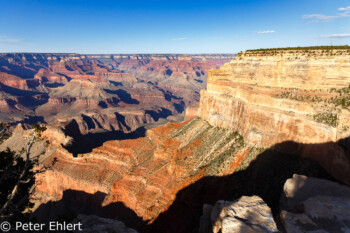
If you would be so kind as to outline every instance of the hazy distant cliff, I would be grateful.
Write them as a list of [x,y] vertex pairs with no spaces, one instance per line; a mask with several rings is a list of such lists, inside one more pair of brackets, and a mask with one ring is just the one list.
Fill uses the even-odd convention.
[[[78,117],[82,114],[86,115],[88,110],[100,113],[107,111],[108,119],[112,119],[115,112],[124,111],[128,108],[139,113],[145,112],[145,110],[166,112],[165,116],[181,114],[185,108],[193,106],[198,107],[199,99],[199,91],[206,86],[207,73],[210,69],[219,67],[233,58],[235,54],[202,54],[198,55],[170,54],[122,54],[96,55],[49,53],[0,53],[0,121],[24,123],[24,118],[35,120],[40,118],[47,123],[56,122],[58,118],[69,118]],[[103,129],[110,130],[111,126]],[[156,122],[158,117],[153,117]],[[130,125],[131,128],[136,125]]]

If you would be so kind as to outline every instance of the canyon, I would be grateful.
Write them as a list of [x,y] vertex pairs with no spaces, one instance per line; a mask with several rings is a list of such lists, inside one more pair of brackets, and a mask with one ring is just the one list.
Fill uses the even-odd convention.
[[[267,204],[277,225],[270,228],[284,230],[280,214],[280,201],[285,182],[295,174],[331,180],[350,185],[350,49],[295,49],[248,50],[240,53],[233,59],[223,55],[85,55],[70,55],[69,58],[52,55],[43,62],[36,61],[24,65],[25,69],[38,69],[33,78],[15,79],[15,72],[9,72],[1,80],[3,119],[14,119],[25,127],[26,121],[18,116],[24,111],[37,117],[48,125],[42,136],[49,142],[39,164],[46,166],[54,164],[51,169],[37,176],[34,216],[45,221],[68,213],[98,216],[102,218],[116,219],[141,232],[198,232],[205,206],[214,205],[220,200],[232,201],[244,196],[258,196]],[[1,145],[0,149],[18,143],[26,137],[26,130],[17,127],[10,138]],[[37,106],[24,105],[11,88],[16,88],[37,101]],[[24,64],[22,55],[6,55],[15,60],[21,59]],[[105,133],[117,131],[124,134],[109,136]],[[12,70],[12,66],[3,65],[1,69]],[[96,143],[101,136],[107,139]],[[25,57],[27,61],[35,58]]]
[[134,130],[144,124],[156,123],[160,119],[164,121],[176,121],[183,118],[185,107],[198,107],[199,97],[199,91],[205,87],[208,69],[217,67],[233,58],[234,54],[200,55],[165,55],[148,54],[112,55],[51,54],[18,53],[14,54],[0,54],[0,122],[21,123],[25,126],[35,123],[55,124],[68,125],[74,120],[79,126],[80,133],[84,135],[89,133],[119,131],[126,133]]

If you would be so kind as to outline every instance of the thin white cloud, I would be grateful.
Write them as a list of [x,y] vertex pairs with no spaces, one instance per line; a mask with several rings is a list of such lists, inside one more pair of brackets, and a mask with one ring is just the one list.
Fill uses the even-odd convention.
[[313,20],[310,22],[322,22],[324,23],[329,22],[335,19],[341,18],[350,17],[350,6],[346,6],[348,7],[342,7],[338,8],[338,12],[339,11],[336,15],[329,15],[317,14],[313,14],[303,15],[302,18],[305,19],[309,19]]
[[20,39],[16,38],[14,38],[6,36],[1,36],[0,34],[0,42],[5,43],[16,43],[20,41]]
[[339,18],[341,17],[339,15],[335,16],[330,16],[319,14],[311,14],[309,15],[305,15],[301,17],[304,19],[310,19],[314,20],[311,22],[328,22],[334,19]]
[[187,40],[187,38],[174,38],[171,40],[176,41]]
[[350,10],[350,6],[346,6],[348,7],[344,7],[338,8],[338,11],[346,11]]
[[270,30],[266,31],[259,31],[256,33],[261,34],[268,34],[275,33],[275,31],[273,30]]
[[350,38],[350,34],[333,34],[329,35],[325,35],[319,36],[319,38],[324,39],[343,39]]

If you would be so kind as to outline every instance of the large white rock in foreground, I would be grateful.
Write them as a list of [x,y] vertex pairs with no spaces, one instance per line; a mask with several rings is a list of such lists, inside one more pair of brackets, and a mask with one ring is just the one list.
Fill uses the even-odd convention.
[[[279,232],[273,218],[271,210],[261,198],[257,196],[242,196],[241,198],[234,201],[218,201],[213,208],[208,205],[205,205],[205,210],[202,218],[200,230],[199,232],[210,232],[217,233],[221,231],[223,233],[234,233],[239,232],[252,233],[265,232],[263,233],[272,232]],[[210,213],[210,220],[211,224],[208,225],[206,220],[208,219]]]
[[346,233],[350,232],[350,188],[340,184],[326,180],[315,178],[309,178],[305,176],[298,175],[294,175],[293,178],[287,180],[284,186],[284,192],[281,201],[281,214],[281,219],[287,233],[309,233],[313,232],[332,233]]

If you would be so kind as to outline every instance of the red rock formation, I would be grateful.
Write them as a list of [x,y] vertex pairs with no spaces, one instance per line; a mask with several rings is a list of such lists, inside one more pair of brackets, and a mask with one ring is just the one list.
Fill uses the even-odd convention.
[[146,82],[150,81],[165,91],[182,98],[187,106],[197,106],[199,99],[199,90],[204,89],[206,84],[206,79],[209,69],[215,68],[219,67],[216,63],[212,62],[191,60],[190,58],[185,60],[130,60],[122,61],[118,68],[135,74],[140,79]]
[[[131,112],[135,111],[156,113],[151,116],[155,119],[164,118],[174,114],[178,119],[186,106],[197,106],[199,99],[199,90],[205,87],[206,74],[210,68],[217,67],[214,60],[231,59],[231,55],[102,55],[90,56],[75,54],[0,54],[0,82],[7,87],[3,96],[2,109],[8,113],[6,120],[14,121],[28,114],[43,117],[46,122],[54,123],[55,119],[70,118],[76,118],[90,111],[104,111],[108,108],[110,114],[127,109]],[[211,59],[209,63],[206,58]],[[26,92],[16,90],[26,90]]]
[[54,72],[50,71],[46,69],[40,69],[36,75],[35,74],[34,79],[37,79],[41,81],[41,82],[58,83],[67,83],[68,81],[66,77],[58,74]]
[[36,87],[40,84],[38,80],[29,80],[23,79],[17,76],[5,73],[0,72],[0,83],[1,83],[8,86],[20,89],[27,90],[30,88],[32,88]]
[[[165,126],[147,131],[146,137],[131,140],[117,141],[108,141],[88,154],[80,155],[76,159],[64,149],[60,148],[46,160],[44,164],[50,164],[55,156],[59,161],[55,164],[53,172],[43,174],[38,177],[41,183],[37,194],[48,199],[51,195],[53,200],[61,197],[64,190],[71,189],[86,191],[90,186],[93,191],[102,190],[109,194],[104,201],[104,206],[116,202],[122,202],[145,220],[153,220],[170,206],[174,200],[178,191],[207,174],[213,174],[222,175],[231,173],[238,167],[243,157],[249,152],[249,148],[243,148],[238,135],[229,131],[213,128],[203,121],[197,119],[180,124],[169,123]],[[232,154],[232,158],[227,159],[224,164],[218,163],[218,159]],[[214,140],[218,135],[222,136],[219,141]],[[235,149],[228,151],[234,145]],[[60,183],[63,179],[66,183]],[[89,189],[88,193],[93,192]],[[221,144],[227,142],[229,144]]]

